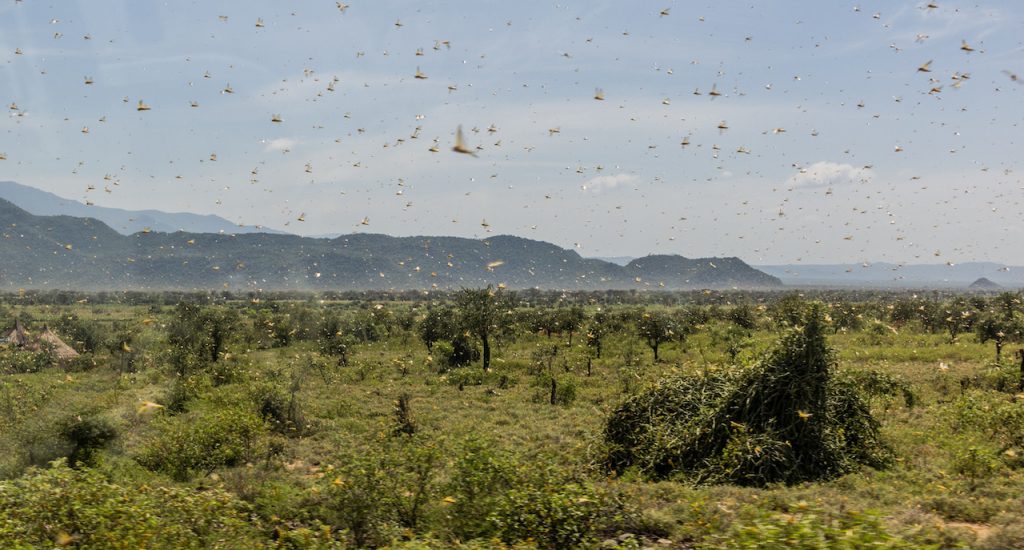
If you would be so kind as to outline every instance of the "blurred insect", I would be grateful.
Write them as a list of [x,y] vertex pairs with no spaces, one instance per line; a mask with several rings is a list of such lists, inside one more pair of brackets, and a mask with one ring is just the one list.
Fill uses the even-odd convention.
[[452,149],[454,151],[458,153],[467,154],[473,156],[477,156],[475,151],[469,148],[466,143],[461,124],[457,128],[455,139],[455,144]]
[[147,415],[155,413],[165,408],[166,407],[162,405],[151,401],[144,401],[136,407],[136,413],[139,415]]

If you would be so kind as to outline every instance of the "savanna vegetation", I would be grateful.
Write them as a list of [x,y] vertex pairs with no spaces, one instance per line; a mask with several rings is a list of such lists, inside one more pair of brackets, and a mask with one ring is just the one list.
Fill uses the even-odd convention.
[[1024,545],[1024,315],[1021,293],[743,292],[517,292],[488,288],[439,293],[252,294],[28,293],[2,296],[0,318],[38,332],[47,325],[82,355],[59,361],[47,351],[0,350],[0,547],[229,548],[761,548],[957,548],[1016,548]]

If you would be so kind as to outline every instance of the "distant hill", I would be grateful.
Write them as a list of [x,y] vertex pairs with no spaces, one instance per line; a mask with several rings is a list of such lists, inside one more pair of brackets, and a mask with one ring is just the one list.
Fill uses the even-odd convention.
[[648,256],[623,266],[582,256],[549,243],[510,236],[499,236],[483,240],[448,237],[395,237],[371,234],[352,234],[329,239],[259,233],[241,234],[139,232],[123,236],[96,219],[65,216],[36,216],[0,198],[0,288],[139,289],[193,289],[242,288],[315,290],[320,289],[449,289],[502,283],[512,288],[579,289],[634,289],[757,288],[781,286],[779,281],[734,258],[687,259],[677,256]]
[[660,281],[673,280],[682,280],[688,285],[700,287],[726,286],[763,287],[778,286],[778,278],[759,271],[751,272],[750,267],[737,257],[690,259],[675,255],[651,255],[630,261],[625,267],[638,277]]
[[984,277],[981,277],[969,285],[969,289],[980,290],[995,290],[1003,288],[1002,286]]
[[966,288],[974,281],[983,277],[1003,287],[1014,288],[1024,287],[1024,268],[988,262],[970,262],[952,265],[942,264],[903,265],[880,262],[871,264],[795,265],[768,265],[754,266],[760,270],[777,277],[786,285],[836,287],[915,288]]
[[143,210],[137,211],[88,205],[35,188],[10,181],[0,181],[0,197],[35,215],[48,216],[62,215],[80,217],[90,217],[101,221],[119,233],[127,235],[147,229],[164,232],[184,231],[202,233],[252,233],[259,232],[280,234],[280,231],[256,226],[240,226],[228,220],[215,215],[202,215],[190,213],[170,213],[157,210]]

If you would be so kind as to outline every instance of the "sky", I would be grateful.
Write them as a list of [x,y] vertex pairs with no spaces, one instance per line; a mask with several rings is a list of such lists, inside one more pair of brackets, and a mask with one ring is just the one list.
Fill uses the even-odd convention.
[[[737,256],[753,264],[878,262],[929,263],[984,261],[1024,264],[1020,130],[1024,110],[1024,5],[1015,0],[984,2],[839,1],[651,2],[430,2],[349,0],[184,2],[0,0],[0,177],[100,206],[203,213],[305,235],[369,232],[394,235],[523,236],[574,249],[584,256]],[[452,151],[460,124],[472,155]]]

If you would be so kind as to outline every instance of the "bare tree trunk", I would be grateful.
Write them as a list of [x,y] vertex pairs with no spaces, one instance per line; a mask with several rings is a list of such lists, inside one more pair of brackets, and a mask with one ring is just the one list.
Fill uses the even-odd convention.
[[490,347],[489,340],[486,336],[482,338],[483,355],[482,359],[483,365],[483,370],[485,371],[489,370],[491,353]]

